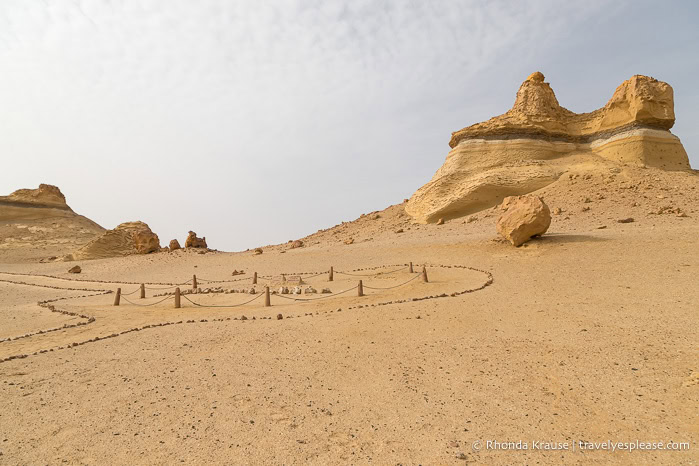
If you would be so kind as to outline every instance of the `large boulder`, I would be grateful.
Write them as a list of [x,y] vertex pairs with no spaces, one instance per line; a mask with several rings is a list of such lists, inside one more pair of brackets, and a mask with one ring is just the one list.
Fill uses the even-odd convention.
[[73,260],[94,259],[123,256],[135,254],[145,254],[160,251],[160,245],[158,236],[144,223],[139,221],[122,223],[112,230],[108,230],[100,236],[66,257],[67,260]]
[[503,213],[498,220],[496,225],[497,231],[501,236],[508,240],[515,246],[519,246],[528,241],[533,237],[543,235],[547,230],[551,223],[551,215],[548,207],[541,198],[530,195],[523,196],[512,196],[505,198],[501,206]]
[[205,237],[199,239],[194,231],[189,231],[185,243],[185,248],[207,248],[207,245]]
[[675,121],[673,91],[670,85],[650,77],[637,75],[622,83],[604,107],[589,113],[577,114],[561,106],[542,73],[536,71],[520,85],[513,107],[504,114],[453,133],[450,143],[451,150],[444,163],[429,182],[416,191],[405,206],[406,212],[422,223],[435,223],[441,218],[445,220],[468,215],[497,205],[507,196],[527,194],[553,183],[563,174],[579,166],[610,168],[625,164],[654,167],[669,170],[690,170],[689,160],[680,140],[669,131]]
[[181,247],[177,239],[174,239],[170,241],[169,246],[169,250],[172,251],[178,250],[182,248]]

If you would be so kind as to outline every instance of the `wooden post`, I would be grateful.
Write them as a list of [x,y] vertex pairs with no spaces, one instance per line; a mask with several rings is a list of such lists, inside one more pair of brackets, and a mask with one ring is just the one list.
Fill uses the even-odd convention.
[[143,299],[145,298],[145,284],[142,283],[140,286],[140,298]]
[[334,269],[332,265],[330,268],[329,274],[328,281],[331,282],[334,280]]
[[414,263],[410,262],[409,267],[409,273],[414,273],[413,264]]
[[175,308],[180,308],[181,306],[180,289],[178,286],[175,290]]
[[258,275],[257,272],[254,272],[252,284],[257,284]]
[[364,296],[363,289],[363,284],[362,280],[359,280],[358,289],[358,296],[360,297]]
[[269,286],[265,286],[265,307],[271,307],[270,296]]
[[114,306],[118,306],[120,305],[121,289],[122,288],[117,288],[117,289],[114,301]]
[[197,280],[196,275],[193,275],[192,285],[192,289],[195,290],[197,289]]
[[428,278],[425,266],[423,266],[422,273],[422,281],[426,283],[428,282]]

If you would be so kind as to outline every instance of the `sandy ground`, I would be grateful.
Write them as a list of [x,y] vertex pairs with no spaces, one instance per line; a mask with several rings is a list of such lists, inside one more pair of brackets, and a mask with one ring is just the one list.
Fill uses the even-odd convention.
[[[550,205],[565,211],[555,217],[549,234],[518,249],[494,238],[495,211],[482,213],[476,221],[455,221],[442,225],[413,225],[396,207],[306,238],[305,248],[269,247],[262,253],[168,253],[81,262],[82,275],[66,274],[66,263],[3,263],[2,272],[34,274],[29,276],[0,273],[0,341],[0,358],[29,355],[0,363],[0,464],[263,464],[697,464],[699,427],[698,313],[699,227],[695,188],[681,186],[661,194],[640,187],[648,202],[634,207],[638,194],[620,200],[625,187],[599,198],[595,179],[583,182],[588,195],[568,199],[566,183],[550,188]],[[117,282],[184,283],[197,274],[202,288],[249,289],[252,271],[278,279],[281,273],[363,270],[364,277],[337,274],[330,284],[325,274],[307,280],[312,286],[337,292],[354,287],[358,279],[375,288],[399,285],[414,277],[397,265],[428,263],[429,284],[417,279],[391,290],[368,290],[363,298],[354,291],[313,302],[291,302],[272,295],[272,308],[262,308],[262,298],[237,308],[198,308],[183,299],[183,307],[175,310],[172,298],[147,308],[125,302],[113,307],[114,294],[96,294],[120,288],[127,294],[139,286]],[[605,442],[690,442],[686,451],[535,451],[531,442]],[[241,293],[188,295],[192,300],[209,305],[241,303],[255,296]],[[671,201],[689,216],[648,214],[657,204]],[[487,441],[528,443],[527,451],[487,450]],[[59,314],[37,306],[37,301],[57,298],[56,308],[95,319]],[[155,303],[163,290],[149,290],[147,300],[126,296],[135,303]],[[637,221],[623,224],[615,220],[630,213]],[[246,275],[232,277],[233,269],[245,269]],[[235,280],[239,282],[209,283],[202,280]],[[447,295],[413,302],[415,297]],[[258,291],[269,281],[261,277]],[[452,297],[452,293],[483,288]]]

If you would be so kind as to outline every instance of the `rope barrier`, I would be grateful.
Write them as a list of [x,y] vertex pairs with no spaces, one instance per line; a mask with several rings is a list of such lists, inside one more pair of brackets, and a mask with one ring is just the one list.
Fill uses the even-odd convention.
[[121,294],[122,298],[124,296],[128,296],[140,291],[140,288],[137,288],[137,289],[129,293],[126,293],[122,292]]
[[145,304],[141,304],[135,303],[131,301],[122,294],[121,297],[122,298],[128,303],[136,306],[145,307],[156,305],[161,303],[169,299],[174,298],[174,296],[168,296],[159,301],[153,303]]
[[226,308],[237,307],[245,305],[250,303],[258,299],[264,295],[264,293],[260,293],[254,298],[246,302],[233,305],[204,305],[193,301],[186,296],[188,295],[182,295],[180,296],[196,306],[200,307],[215,308]]
[[405,282],[394,286],[386,287],[372,287],[367,285],[363,285],[363,287],[367,289],[378,290],[388,290],[400,287],[405,285],[420,277],[422,273],[417,273],[416,275]]
[[406,269],[408,268],[407,266],[392,271],[375,273],[373,274],[357,274],[339,271],[334,272],[340,274],[344,275],[362,277],[372,277],[382,275],[386,275],[398,272]]
[[[84,319],[85,321],[30,333],[15,337],[0,339],[0,343],[13,341],[53,332],[79,327],[95,322],[96,318],[90,316],[58,308],[51,303],[63,300],[69,300],[113,293],[111,290],[95,290],[72,288],[62,288],[54,286],[4,280],[0,280],[2,282],[62,290],[99,291],[99,293],[72,297],[61,297],[37,302],[40,307],[46,308],[53,312]],[[437,298],[455,297],[485,289],[494,283],[494,278],[491,272],[477,268],[459,265],[426,265],[430,267],[452,268],[470,270],[484,274],[488,277],[485,282],[476,287],[450,293],[401,299],[395,299],[390,301],[351,306],[347,309],[360,309],[371,306],[371,307],[405,303]],[[150,324],[103,336],[98,336],[87,340],[50,348],[37,350],[32,353],[14,355],[0,359],[0,363],[26,358],[30,356],[79,346],[136,331],[164,326],[187,323],[196,323],[195,320],[165,322]],[[213,305],[209,306],[194,302],[185,295],[180,295],[197,307],[217,307],[226,308],[242,306],[262,297],[266,293],[262,293],[247,302],[234,305]],[[332,297],[357,289],[359,285],[355,287],[336,293],[315,298],[294,298],[281,295],[276,295],[286,299],[296,301],[310,301]],[[419,273],[408,281],[391,287],[366,287],[370,289],[390,289],[405,285],[422,274]],[[158,304],[173,297],[169,295],[161,301],[144,305],[134,303],[125,298],[125,301],[137,306],[150,306]],[[217,322],[230,321],[231,317],[211,320],[211,322]],[[17,274],[15,275],[42,276],[29,274]],[[389,267],[391,266],[374,267],[374,269]],[[209,322],[209,320],[203,319],[198,322]],[[263,315],[262,319],[272,319]],[[107,283],[125,283],[123,282],[103,282]],[[335,312],[326,310],[321,313]],[[372,269],[355,269],[359,271]],[[387,273],[393,273],[399,270],[395,270]],[[295,317],[304,317],[299,315]]]

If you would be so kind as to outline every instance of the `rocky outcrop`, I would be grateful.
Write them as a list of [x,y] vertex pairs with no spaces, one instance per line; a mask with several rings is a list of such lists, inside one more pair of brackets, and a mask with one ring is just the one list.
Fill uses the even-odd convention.
[[207,248],[207,245],[205,237],[201,238],[197,237],[195,232],[189,230],[185,243],[185,248]]
[[174,239],[170,241],[169,246],[169,250],[172,251],[178,250],[182,248],[181,247],[177,239]]
[[19,204],[29,204],[35,206],[42,206],[70,210],[67,204],[64,196],[58,187],[46,184],[40,184],[38,189],[20,189],[15,191],[8,196],[4,197],[0,197],[0,201],[4,201],[13,202]]
[[573,167],[589,164],[600,166],[631,164],[670,170],[686,170],[690,168],[687,155],[679,139],[669,132],[675,121],[672,87],[668,84],[646,76],[637,75],[621,84],[604,107],[590,113],[577,114],[560,106],[553,91],[539,71],[529,76],[519,88],[514,106],[504,114],[453,133],[450,143],[451,149],[443,166],[436,172],[431,181],[417,191],[406,204],[406,212],[422,223],[430,223],[471,214],[498,204],[507,196],[526,194],[547,186]]
[[497,231],[502,237],[508,240],[515,246],[519,246],[530,240],[532,237],[543,235],[548,229],[551,223],[551,214],[548,207],[541,198],[534,196],[528,195],[526,196],[513,196],[505,198],[501,206],[503,213],[498,220],[496,225]]
[[145,254],[161,250],[158,236],[150,230],[147,224],[138,221],[119,224],[114,230],[108,230],[102,235],[66,257],[65,260],[77,260],[94,259],[123,256],[135,254]]
[[6,196],[0,196],[0,262],[30,262],[46,260],[47,257],[59,257],[76,250],[104,232],[103,228],[94,222],[74,212],[67,204],[64,196],[58,187],[42,183],[38,189],[19,189]]

